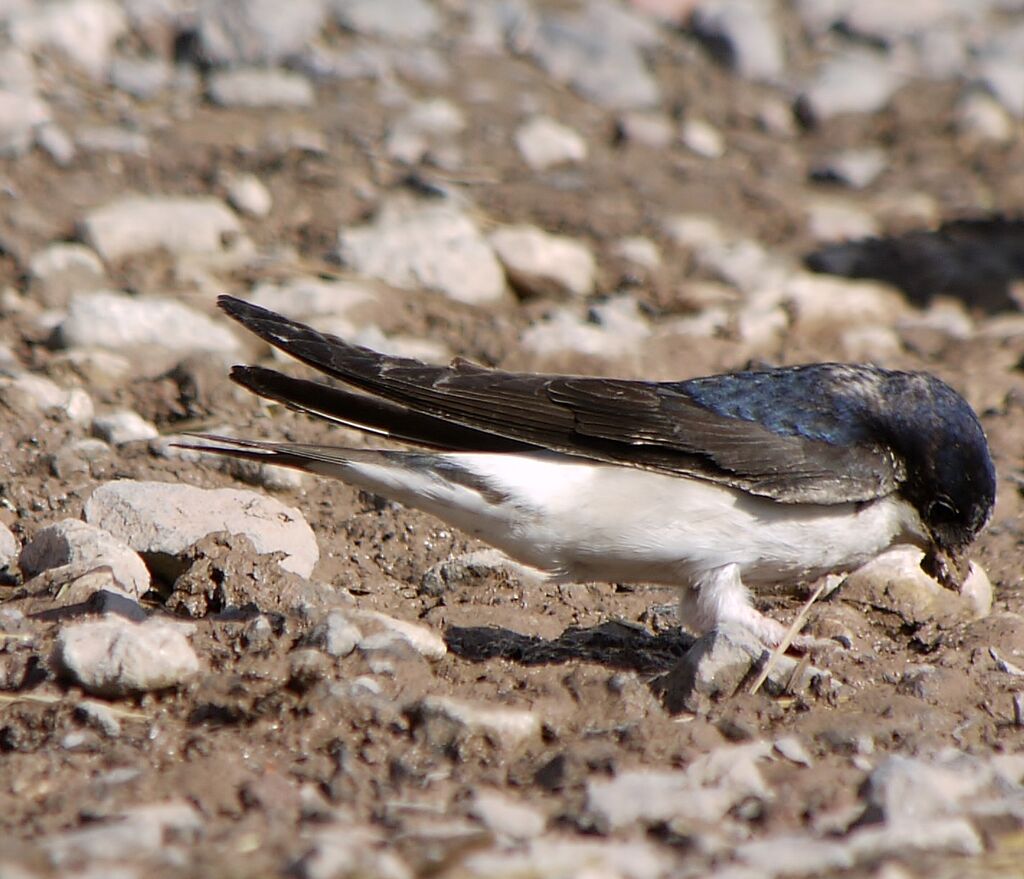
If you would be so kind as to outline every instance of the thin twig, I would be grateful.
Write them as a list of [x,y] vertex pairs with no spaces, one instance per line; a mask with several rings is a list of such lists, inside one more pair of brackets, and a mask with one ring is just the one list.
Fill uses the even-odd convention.
[[824,591],[827,581],[822,581],[801,609],[782,639],[770,655],[764,667],[748,691],[752,695],[756,694],[767,679],[779,659],[785,652],[791,644],[803,625],[811,607]]

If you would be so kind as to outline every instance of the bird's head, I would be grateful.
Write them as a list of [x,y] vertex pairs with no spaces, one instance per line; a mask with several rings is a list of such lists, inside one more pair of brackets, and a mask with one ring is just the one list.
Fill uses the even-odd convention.
[[990,519],[996,495],[996,476],[987,441],[979,420],[967,402],[949,386],[932,376],[924,374],[903,374],[899,377],[906,383],[898,395],[899,405],[890,415],[889,427],[894,446],[902,455],[907,474],[902,493],[915,505],[927,535],[928,543],[922,568],[946,587],[958,589],[969,571],[968,548]]

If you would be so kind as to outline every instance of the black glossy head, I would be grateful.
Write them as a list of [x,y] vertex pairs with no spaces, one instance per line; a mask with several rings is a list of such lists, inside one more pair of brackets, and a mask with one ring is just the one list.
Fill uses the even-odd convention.
[[903,494],[914,504],[935,546],[954,557],[960,554],[987,524],[993,509],[996,491],[996,476],[987,441],[978,418],[967,402],[954,390],[936,378],[926,374],[891,373],[885,383],[887,404],[881,419],[890,442],[904,460],[908,472]]

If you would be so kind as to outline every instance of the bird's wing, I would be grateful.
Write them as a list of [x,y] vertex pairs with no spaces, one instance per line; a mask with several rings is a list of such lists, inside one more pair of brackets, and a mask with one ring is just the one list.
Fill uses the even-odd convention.
[[[656,383],[611,379],[508,373],[457,360],[449,366],[434,366],[412,359],[388,356],[344,341],[234,297],[221,296],[218,303],[227,314],[272,345],[312,367],[393,405],[381,404],[379,413],[354,413],[345,400],[353,395],[325,388],[320,399],[309,386],[289,386],[287,376],[269,393],[240,376],[253,375],[244,368],[235,378],[259,393],[333,420],[362,426],[427,446],[504,452],[531,446],[602,461],[703,478],[785,502],[830,504],[873,499],[895,491],[905,474],[887,447],[866,441],[833,441],[767,427],[760,421],[722,412],[695,399],[687,383]],[[401,429],[380,426],[385,419],[390,426],[403,411],[415,416]],[[819,403],[814,409],[817,420],[828,419],[829,406]]]

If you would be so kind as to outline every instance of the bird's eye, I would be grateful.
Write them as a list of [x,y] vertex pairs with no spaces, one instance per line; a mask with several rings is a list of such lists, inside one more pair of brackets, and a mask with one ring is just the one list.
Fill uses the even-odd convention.
[[952,523],[960,520],[960,514],[950,501],[941,498],[932,502],[928,508],[928,518],[931,523],[938,524]]

